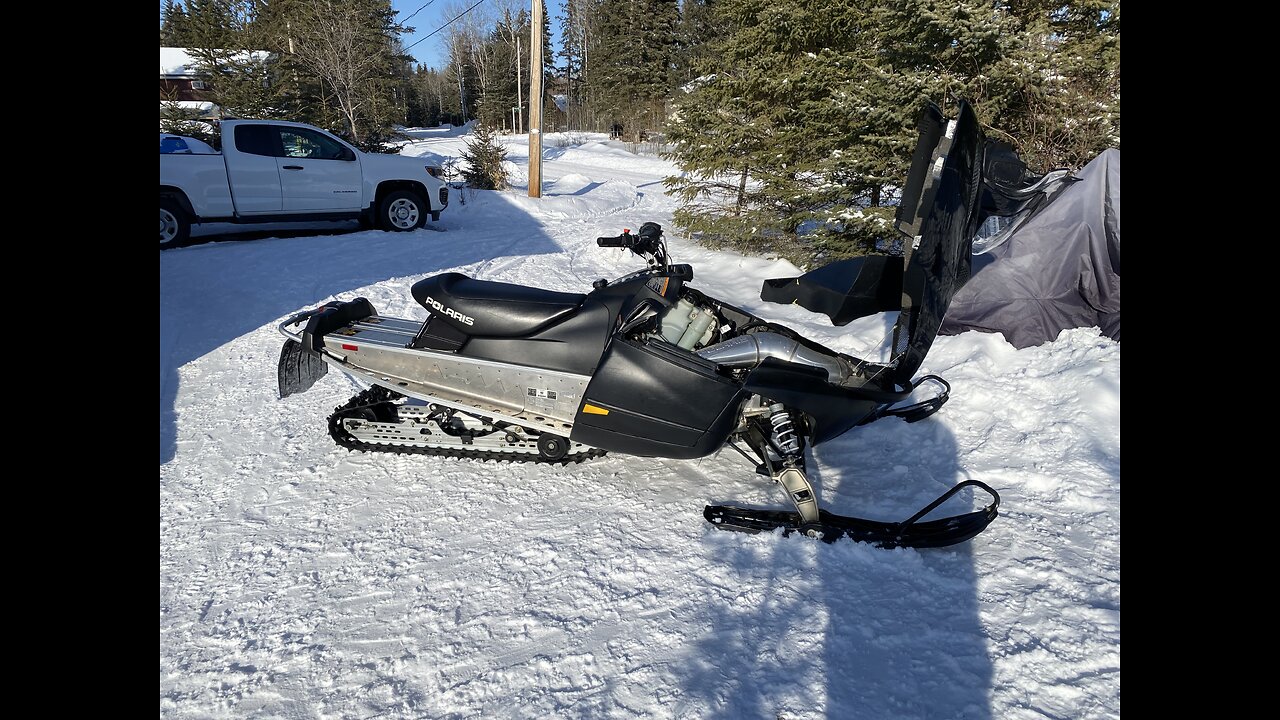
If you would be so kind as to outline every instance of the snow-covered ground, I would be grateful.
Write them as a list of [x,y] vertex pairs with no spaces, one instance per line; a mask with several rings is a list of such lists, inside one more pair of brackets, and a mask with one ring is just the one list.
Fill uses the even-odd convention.
[[[733,452],[690,462],[610,456],[569,468],[349,453],[329,441],[323,418],[359,388],[333,371],[305,395],[276,399],[277,321],[328,299],[367,296],[383,314],[425,318],[407,291],[421,277],[448,270],[575,293],[642,266],[626,252],[596,248],[593,238],[654,220],[668,227],[674,204],[660,185],[669,163],[634,156],[597,135],[588,144],[561,148],[548,137],[543,200],[512,193],[469,193],[465,207],[455,198],[439,223],[409,235],[378,232],[214,243],[160,254],[160,710],[162,717],[415,718],[1095,718],[1120,714],[1120,346],[1090,328],[1066,332],[1054,343],[1017,352],[997,335],[939,337],[922,371],[942,374],[953,384],[952,402],[926,422],[880,421],[818,448],[814,472],[822,502],[835,512],[899,520],[960,479],[977,477],[1003,495],[1002,516],[976,540],[950,549],[884,551],[861,545],[715,531],[700,516],[709,501],[783,507],[784,499]],[[669,232],[674,258],[696,267],[693,286],[803,331],[826,345],[865,356],[883,336],[887,321],[875,317],[842,329],[797,307],[767,305],[757,298],[762,279],[796,274],[788,263],[704,250]],[[456,131],[421,130],[403,154],[458,155],[463,141]],[[509,158],[523,169],[527,151],[513,138]]]

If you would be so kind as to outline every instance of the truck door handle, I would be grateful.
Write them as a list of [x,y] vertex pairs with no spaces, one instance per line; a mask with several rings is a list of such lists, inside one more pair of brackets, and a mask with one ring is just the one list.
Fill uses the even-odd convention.
[[303,166],[291,165],[285,165],[282,169],[289,170],[303,170],[304,168]]

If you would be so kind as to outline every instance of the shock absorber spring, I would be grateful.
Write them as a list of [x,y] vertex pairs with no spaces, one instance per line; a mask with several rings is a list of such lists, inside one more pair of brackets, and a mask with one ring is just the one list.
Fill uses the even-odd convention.
[[799,437],[795,430],[791,416],[782,403],[776,403],[770,406],[771,415],[769,419],[773,429],[773,439],[778,448],[788,455],[798,455],[801,451]]

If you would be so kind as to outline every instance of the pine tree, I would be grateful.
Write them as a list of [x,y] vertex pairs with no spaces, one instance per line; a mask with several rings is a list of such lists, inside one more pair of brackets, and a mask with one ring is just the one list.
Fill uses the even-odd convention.
[[582,113],[588,97],[587,86],[586,61],[591,21],[594,16],[594,6],[597,0],[565,0],[562,8],[561,25],[561,49],[555,54],[564,60],[560,73],[565,82],[565,88],[568,99],[567,121],[570,129],[582,129],[586,120]]
[[188,48],[207,85],[205,95],[216,104],[226,116],[256,118],[270,117],[275,106],[275,92],[272,88],[268,52],[250,53],[249,26],[254,8],[250,0],[188,0]]
[[160,132],[197,138],[219,150],[221,146],[221,135],[213,129],[210,123],[202,119],[198,111],[184,108],[173,102],[162,102],[160,109]]
[[160,47],[187,47],[190,43],[188,24],[189,20],[186,12],[182,5],[174,0],[165,0],[165,4],[161,10]]
[[690,94],[678,100],[667,138],[674,146],[673,155],[686,173],[667,184],[686,203],[676,215],[676,222],[711,244],[772,251],[798,259],[839,248],[842,255],[863,251],[873,243],[868,232],[884,221],[854,205],[868,191],[850,171],[845,150],[862,132],[857,113],[863,104],[859,86],[871,49],[864,46],[865,9],[834,0],[781,4],[772,0],[722,0],[716,5],[720,23],[729,29],[715,44],[712,63],[697,70],[703,77],[691,83]]
[[545,71],[549,74],[554,71],[555,57],[555,52],[551,40],[551,15],[547,0],[543,0],[542,27],[542,44],[543,64]]
[[437,126],[449,116],[451,112],[456,112],[456,100],[450,100],[455,93],[450,92],[451,86],[441,71],[419,64],[413,75],[411,84],[413,91],[409,125],[428,127]]
[[509,186],[509,179],[504,163],[506,156],[506,150],[496,139],[489,127],[482,123],[476,123],[472,139],[468,140],[461,157],[467,161],[467,166],[460,172],[469,186],[477,189],[502,190]]
[[592,86],[591,97],[595,110],[610,122],[621,122],[629,132],[644,129],[658,129],[665,116],[665,101],[674,85],[676,64],[679,15],[678,0],[603,0],[596,11],[592,25],[595,41],[586,58],[585,71]]
[[677,36],[677,48],[675,78],[676,86],[682,85],[697,77],[697,66],[709,60],[712,44],[721,31],[713,9],[715,0],[684,0],[681,7]]
[[271,51],[272,57],[268,67],[270,74],[266,81],[271,91],[273,116],[328,127],[340,126],[335,112],[330,108],[331,98],[325,91],[321,80],[310,72],[299,60],[295,51],[299,39],[294,25],[304,12],[307,4],[314,0],[257,0],[251,20],[244,29],[241,44],[252,49]]
[[996,6],[971,0],[881,0],[856,6],[836,0],[717,0],[715,8],[720,35],[678,105],[668,133],[684,175],[666,182],[685,203],[676,215],[677,222],[709,243],[775,251],[798,260],[866,253],[890,236],[887,223],[915,143],[915,120],[926,101],[951,109],[960,97],[972,101],[989,135],[1014,143],[1033,168],[1082,164],[1106,146],[1119,144],[1119,5],[1105,0],[1034,1]]
[[561,41],[560,49],[554,54],[564,61],[560,71],[567,80],[574,84],[580,79],[582,69],[583,33],[582,0],[565,0],[562,7],[562,13],[560,17]]
[[1120,146],[1120,5],[1118,0],[1073,0],[1069,2],[1036,1],[1015,4],[1010,10],[1023,21],[1024,53],[1042,69],[1037,84],[1024,86],[1021,102],[1010,104],[1016,111],[1001,128],[1014,138],[1023,157],[1040,169],[1083,166],[1103,149]]
[[[557,117],[558,109],[552,97],[558,85],[555,70],[555,53],[552,41],[550,8],[544,0],[544,4],[542,16],[542,38],[543,70],[542,96],[540,99],[542,106],[541,114],[543,123],[543,132],[553,132],[553,119]],[[532,87],[530,83],[530,101],[529,107],[533,108]]]
[[244,3],[237,0],[186,0],[186,47],[214,50],[233,50],[236,45],[235,37],[238,29],[237,12],[244,8]]

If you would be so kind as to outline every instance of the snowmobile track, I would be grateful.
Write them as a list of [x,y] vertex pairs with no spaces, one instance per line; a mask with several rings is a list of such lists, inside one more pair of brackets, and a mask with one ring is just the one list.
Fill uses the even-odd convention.
[[370,443],[357,439],[343,428],[341,421],[356,411],[393,401],[403,396],[379,386],[374,386],[356,395],[343,405],[336,408],[327,420],[330,435],[336,443],[350,451],[360,451],[405,454],[411,454],[502,462],[531,462],[562,465],[577,464],[587,460],[606,455],[607,451],[594,448],[588,451],[570,454],[558,459],[548,459],[539,454],[466,449],[438,448]]

